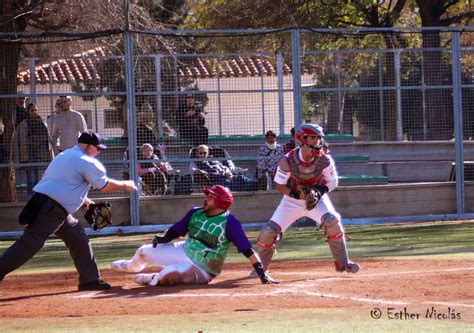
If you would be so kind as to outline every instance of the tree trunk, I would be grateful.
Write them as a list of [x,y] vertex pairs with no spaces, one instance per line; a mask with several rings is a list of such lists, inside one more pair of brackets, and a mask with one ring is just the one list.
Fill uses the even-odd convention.
[[339,133],[340,113],[339,92],[331,92],[330,95],[330,99],[329,110],[327,120],[327,124],[325,129],[326,133]]
[[[16,77],[18,68],[20,44],[3,44],[0,48],[0,94],[7,95],[12,94],[16,94]],[[5,158],[4,163],[12,163],[12,158],[11,145],[13,133],[15,126],[16,109],[15,104],[15,98],[9,99],[0,99],[0,117],[3,121],[5,127],[3,137],[3,141],[5,152]],[[15,170],[11,167],[2,167],[0,170],[0,182],[1,186],[0,195],[0,202],[12,202],[16,201],[16,187]]]

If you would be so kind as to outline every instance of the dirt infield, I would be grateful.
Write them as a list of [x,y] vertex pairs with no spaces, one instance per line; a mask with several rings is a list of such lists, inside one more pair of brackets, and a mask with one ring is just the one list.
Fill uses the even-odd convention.
[[[365,312],[369,315],[382,317],[419,315],[423,318],[474,323],[474,260],[441,260],[370,260],[360,261],[362,268],[358,274],[340,274],[333,271],[332,263],[328,261],[276,261],[272,266],[273,277],[281,281],[279,285],[261,285],[258,279],[248,278],[249,264],[227,264],[222,274],[207,286],[144,287],[132,283],[132,274],[121,274],[108,270],[102,270],[102,277],[114,286],[111,290],[100,292],[79,292],[76,287],[77,277],[76,272],[28,275],[9,275],[0,285],[0,318],[17,318],[22,317],[37,318],[54,316],[59,317],[83,317],[99,315],[98,308],[107,309],[107,315],[133,315],[138,307],[141,314],[194,313],[201,311],[207,313],[215,311],[250,311],[264,309],[347,308]],[[381,310],[380,314],[374,312],[375,307]],[[206,306],[212,301],[213,307]]]

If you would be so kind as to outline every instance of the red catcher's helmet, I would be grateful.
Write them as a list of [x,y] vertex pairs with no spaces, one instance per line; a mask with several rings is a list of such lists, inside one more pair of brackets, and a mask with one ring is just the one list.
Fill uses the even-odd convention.
[[[296,132],[296,139],[304,145],[308,146],[309,147],[316,152],[319,152],[322,148],[324,144],[324,138],[323,140],[324,135],[323,128],[316,124],[307,123],[309,124],[303,124]],[[307,140],[307,136],[317,136],[321,138],[316,146],[313,145],[309,145]]]
[[229,209],[233,202],[233,196],[231,192],[228,188],[221,185],[215,185],[210,188],[203,189],[203,193],[207,195],[212,195],[216,198],[214,199],[216,207],[227,210]]

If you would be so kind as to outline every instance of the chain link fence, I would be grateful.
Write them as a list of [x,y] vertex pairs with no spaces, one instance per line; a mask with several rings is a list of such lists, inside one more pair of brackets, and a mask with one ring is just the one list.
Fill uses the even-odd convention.
[[[115,44],[110,43],[110,36],[79,42],[42,38],[41,49],[27,43],[40,36],[30,35],[22,37],[31,57],[16,59],[14,54],[2,53],[3,61],[8,61],[16,73],[16,82],[3,82],[0,94],[2,140],[0,150],[1,202],[22,202],[27,199],[53,156],[72,146],[81,130],[89,129],[99,132],[109,148],[99,156],[112,178],[135,178],[143,185],[139,196],[190,195],[211,184],[226,183],[235,191],[270,190],[272,185],[268,178],[284,147],[266,156],[264,146],[274,148],[273,133],[277,144],[283,146],[291,141],[291,129],[303,122],[316,122],[322,125],[339,169],[341,185],[365,185],[456,180],[456,173],[466,180],[474,180],[473,163],[474,110],[473,97],[474,82],[473,32],[470,28],[454,29],[332,30],[244,31],[143,31],[113,36]],[[458,202],[464,202],[463,181],[457,181]],[[40,55],[43,48],[53,49],[58,56],[45,58]],[[93,190],[92,197],[104,196]],[[138,206],[138,196],[131,204]],[[461,204],[461,213],[467,209]]]

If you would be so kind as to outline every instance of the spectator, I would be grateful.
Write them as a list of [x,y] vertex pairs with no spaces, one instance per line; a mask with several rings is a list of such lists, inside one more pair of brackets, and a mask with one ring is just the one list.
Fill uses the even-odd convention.
[[[61,100],[62,99],[58,98],[55,103],[55,108],[53,113],[47,116],[47,125],[49,130],[51,131],[53,127],[55,117],[61,113]],[[50,135],[51,137],[51,132]]]
[[55,149],[56,145],[52,137],[52,130],[55,119],[61,112],[61,100],[62,99],[58,98],[55,103],[55,108],[53,113],[47,116],[47,120],[46,121],[49,133],[50,143],[53,150],[53,154],[55,153]]
[[[71,104],[72,100],[70,96],[61,96],[59,100],[61,102],[59,107],[60,113],[54,117],[53,126],[51,135],[54,149],[55,149],[55,153],[61,152],[75,145],[80,134],[87,131],[87,126],[84,118],[81,113],[71,109]],[[59,138],[59,144],[57,143]]]
[[265,143],[260,146],[257,154],[259,158],[257,161],[257,174],[258,190],[267,190],[271,188],[271,185],[270,181],[274,178],[280,157],[284,155],[283,151],[283,147],[277,143],[276,138],[276,134],[270,130],[265,133]]
[[147,102],[140,98],[140,102],[137,102],[137,113],[136,117],[137,129],[137,144],[142,145],[145,143],[149,143],[154,146],[157,144],[157,139],[158,135],[155,124],[155,120],[153,108],[151,104]]
[[140,147],[140,160],[142,160],[137,167],[138,174],[146,185],[145,192],[150,195],[162,194],[166,194],[168,187],[168,179],[167,175],[168,171],[172,169],[168,162],[160,162],[158,156],[154,153],[154,149],[152,145],[147,142]]
[[[27,105],[27,116],[17,127],[13,136],[13,145],[14,163],[39,163],[50,162],[52,159],[52,151],[50,146],[47,126],[39,115],[37,107],[33,102]],[[27,182],[27,191],[29,197],[33,194],[33,187],[40,181],[40,170],[43,166],[35,165],[23,168],[26,172]]]
[[16,114],[15,127],[19,125],[19,123],[23,121],[26,117],[26,107],[25,105],[26,101],[26,97],[22,95],[17,97],[15,102],[16,104]]
[[185,103],[181,105],[178,109],[177,120],[181,137],[190,140],[194,146],[208,143],[208,130],[205,126],[205,117],[202,108],[196,104],[195,97],[191,94],[187,94],[185,98]]
[[[256,181],[253,180],[243,175],[234,175],[229,168],[223,165],[220,161],[214,160],[195,161],[194,164],[195,168],[191,167],[198,180],[204,178],[208,180],[208,184],[204,183],[203,185],[221,185],[229,187],[233,191],[251,191],[256,190]],[[197,158],[204,159],[213,158],[209,154],[209,147],[206,145],[201,145],[197,147]]]
[[288,154],[287,153],[295,148],[296,148],[295,133],[295,129],[293,126],[290,131],[291,133],[291,135],[290,142],[284,145],[283,150],[284,150],[284,154]]

